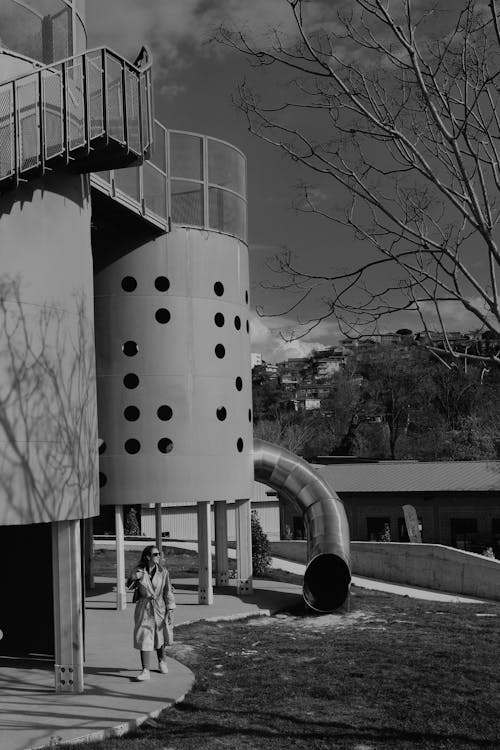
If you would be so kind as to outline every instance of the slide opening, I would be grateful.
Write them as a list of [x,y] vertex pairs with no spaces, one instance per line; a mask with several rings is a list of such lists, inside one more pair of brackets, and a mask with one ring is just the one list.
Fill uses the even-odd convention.
[[351,577],[347,563],[335,554],[327,553],[318,555],[312,559],[308,565],[304,576],[303,591],[303,596],[306,603],[310,608],[320,613],[329,613],[341,607],[348,596]]

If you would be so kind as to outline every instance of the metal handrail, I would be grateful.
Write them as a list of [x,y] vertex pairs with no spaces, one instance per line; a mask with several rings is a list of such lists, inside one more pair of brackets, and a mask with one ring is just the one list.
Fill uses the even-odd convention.
[[[0,102],[6,102],[6,111],[0,111],[0,150],[0,182],[15,179],[16,185],[35,169],[44,173],[58,158],[68,165],[71,161],[76,171],[92,171],[85,168],[85,160],[94,150],[106,148],[111,142],[122,145],[122,153],[103,162],[102,169],[123,166],[119,159],[125,154],[129,161],[141,162],[147,155],[151,146],[152,135],[151,58],[146,49],[142,57],[146,64],[142,67],[134,65],[107,47],[99,47],[22,74],[0,84]],[[142,103],[135,118],[128,108],[129,100]],[[114,120],[110,115],[110,94],[115,105]],[[114,77],[109,69],[111,60],[117,71]],[[133,142],[129,142],[128,133],[134,132]],[[91,79],[90,70],[98,76]],[[46,95],[50,85],[51,95]],[[138,116],[142,122],[135,122]]]
[[[91,179],[92,186],[141,216],[148,222],[164,231],[169,231],[172,225],[188,226],[217,231],[234,236],[246,242],[246,224],[247,200],[245,187],[240,191],[211,179],[207,164],[208,146],[211,142],[226,146],[240,155],[246,164],[245,155],[234,145],[224,140],[189,131],[171,130],[155,119],[154,146],[164,153],[164,162],[157,162],[153,155],[138,168],[137,180],[131,179],[131,184],[139,184],[138,195],[127,192],[120,179],[121,170],[108,170],[109,174],[92,174]],[[199,138],[202,143],[203,155],[203,176],[198,179],[172,173],[173,147],[171,135],[185,135]],[[201,224],[192,224],[177,219],[172,204],[172,183],[180,181],[200,186],[203,193],[203,220]],[[209,192],[213,188],[241,202],[244,226],[237,228],[215,226],[211,221],[208,208]],[[157,192],[157,207],[148,201],[148,187]]]

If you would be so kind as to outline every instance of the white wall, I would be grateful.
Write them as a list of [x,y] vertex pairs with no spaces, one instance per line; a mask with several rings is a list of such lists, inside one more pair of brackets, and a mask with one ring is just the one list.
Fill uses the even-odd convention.
[[[162,532],[169,532],[169,538],[193,541],[197,541],[197,518],[196,505],[183,505],[179,506],[162,506]],[[252,499],[251,508],[257,511],[262,527],[270,540],[279,540],[279,508],[278,497],[260,501]],[[141,531],[144,536],[155,537],[155,514],[154,507],[142,506],[141,515]],[[236,541],[235,516],[234,503],[228,503],[227,509],[228,531],[228,541]],[[212,507],[212,540],[214,537],[213,505]]]

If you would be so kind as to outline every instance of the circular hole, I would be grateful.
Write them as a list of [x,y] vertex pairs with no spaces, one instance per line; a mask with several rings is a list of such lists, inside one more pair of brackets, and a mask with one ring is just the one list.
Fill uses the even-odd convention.
[[99,487],[103,487],[106,485],[107,481],[107,477],[103,472],[99,472]]
[[135,406],[127,406],[124,411],[124,417],[129,421],[135,421],[139,419],[140,415],[140,409]]
[[163,421],[167,421],[171,419],[173,415],[173,412],[170,406],[166,405],[161,405],[157,410],[157,415],[159,419]]
[[224,316],[222,313],[219,312],[215,314],[214,319],[215,324],[218,328],[223,326],[225,321]]
[[221,421],[225,421],[227,414],[227,412],[225,407],[218,407],[216,411],[217,418]]
[[161,292],[167,292],[170,286],[170,283],[168,278],[164,276],[158,276],[155,280],[154,284],[156,289]]
[[131,276],[127,276],[122,279],[121,285],[123,290],[127,292],[131,292],[135,290],[137,286],[137,282],[135,278]]
[[240,454],[243,450],[244,444],[242,439],[240,436],[237,441],[237,449]]
[[171,452],[173,448],[173,442],[171,439],[167,438],[161,438],[158,442],[157,446],[159,451],[166,454],[167,453]]
[[252,411],[250,408],[248,411],[248,419],[250,423],[252,420]]
[[236,390],[241,391],[243,386],[242,378],[239,376],[238,376],[235,381]]
[[248,304],[249,298],[249,296],[248,291],[245,291],[245,300],[246,304]]
[[136,439],[128,439],[125,443],[124,447],[125,447],[126,452],[130,454],[135,454],[139,452],[141,447],[140,442]]
[[98,442],[98,451],[100,455],[104,453],[107,447],[105,441],[101,439],[99,439]]
[[138,346],[136,342],[130,340],[126,342],[122,345],[122,349],[123,353],[127,356],[135,356],[138,352]]
[[241,327],[241,320],[239,316],[235,316],[234,323],[236,330],[238,330],[239,331]]
[[225,347],[221,344],[217,344],[215,348],[215,353],[218,358],[221,359],[225,356]]
[[124,376],[123,380],[124,386],[130,389],[135,389],[139,384],[139,378],[136,374],[132,373],[129,373]]
[[156,311],[155,315],[156,321],[162,324],[165,324],[169,322],[171,317],[170,313],[167,309],[163,308],[161,308]]
[[220,297],[224,294],[224,285],[219,281],[218,281],[214,283],[214,291],[216,295]]
[[249,321],[247,319],[246,324],[246,329],[247,333],[250,333]]

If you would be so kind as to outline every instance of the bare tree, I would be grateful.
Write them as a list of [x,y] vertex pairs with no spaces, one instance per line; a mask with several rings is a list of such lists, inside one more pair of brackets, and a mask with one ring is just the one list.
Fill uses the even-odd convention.
[[474,327],[500,338],[500,308],[497,276],[500,262],[498,235],[500,215],[500,31],[497,0],[467,0],[429,3],[424,0],[351,0],[343,10],[338,3],[283,0],[284,12],[288,12],[293,23],[293,32],[274,30],[268,44],[259,44],[243,31],[221,27],[218,41],[246,55],[254,67],[276,72],[283,98],[268,103],[245,82],[239,88],[236,102],[247,118],[250,131],[278,148],[316,176],[321,190],[333,182],[327,200],[318,200],[316,186],[304,184],[299,208],[351,228],[360,250],[351,266],[335,268],[331,273],[313,275],[287,252],[278,259],[279,287],[297,291],[296,312],[320,285],[327,285],[324,313],[303,321],[302,336],[324,318],[335,315],[343,332],[352,336],[377,329],[382,317],[408,310],[417,315],[426,333],[423,344],[439,355],[485,359],[500,365],[500,351],[459,350],[449,338],[445,318],[450,309],[470,313]]
[[300,454],[307,443],[311,440],[314,435],[315,431],[314,425],[308,420],[296,420],[293,415],[285,414],[278,414],[275,419],[271,420],[267,419],[259,421],[254,428],[254,436],[256,437],[282,446],[294,453]]

